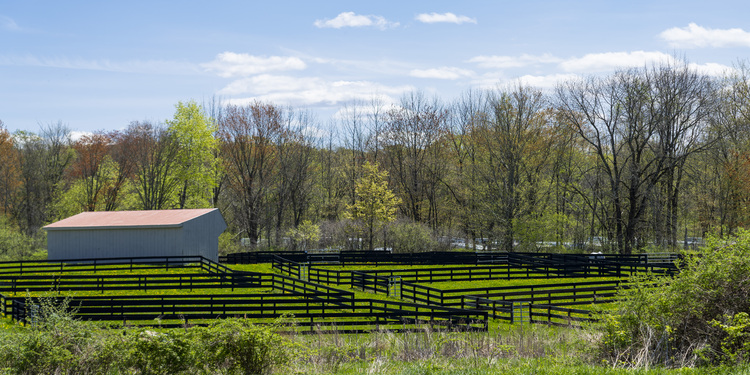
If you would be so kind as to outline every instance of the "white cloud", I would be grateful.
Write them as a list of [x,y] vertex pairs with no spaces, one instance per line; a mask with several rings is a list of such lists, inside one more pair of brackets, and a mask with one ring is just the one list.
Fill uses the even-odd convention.
[[221,90],[218,94],[227,95],[251,95],[251,97],[231,99],[229,101],[235,104],[246,104],[256,100],[285,104],[310,106],[317,105],[331,105],[358,100],[370,100],[373,96],[373,92],[388,96],[392,95],[396,96],[415,89],[411,86],[406,85],[400,86],[387,86],[379,83],[367,81],[329,81],[316,77],[305,77],[301,78],[286,76],[260,75],[236,81]]
[[421,22],[426,23],[456,23],[454,24],[471,23],[475,24],[477,23],[476,19],[466,16],[462,15],[458,15],[449,12],[441,14],[435,12],[427,14],[428,13],[423,13],[416,16],[415,19]]
[[573,74],[552,74],[550,75],[543,75],[539,76],[533,75],[525,75],[517,78],[517,81],[521,82],[522,84],[542,89],[553,89],[556,85],[565,81],[569,81],[574,80],[580,78],[580,76]]
[[72,59],[63,57],[49,58],[42,58],[31,56],[0,56],[0,66],[24,66],[45,67],[67,69],[94,70],[101,71],[133,73],[164,74],[194,74],[200,72],[199,67],[194,64],[174,61],[156,60],[150,60],[112,61],[104,59],[99,60]]
[[470,70],[462,69],[454,67],[439,67],[441,68],[423,69],[414,69],[410,71],[410,76],[420,78],[427,78],[442,79],[453,80],[474,75],[475,73]]
[[80,140],[83,136],[92,136],[93,134],[92,132],[86,131],[71,131],[70,133],[70,137],[73,142]]
[[510,78],[496,73],[488,73],[477,79],[472,81],[472,84],[482,89],[496,89],[505,85],[510,84],[515,82],[541,89],[549,89],[553,88],[559,83],[565,81],[579,78],[579,76],[575,74],[566,74],[562,73],[545,75],[522,75],[524,76]]
[[660,52],[632,51],[634,52],[615,52],[588,54],[580,58],[569,59],[560,63],[560,67],[567,72],[583,72],[587,73],[613,70],[618,68],[637,67],[642,67],[648,64],[667,62],[673,62],[674,58],[670,55]]
[[477,63],[480,67],[500,69],[524,67],[530,65],[556,63],[560,62],[561,59],[549,54],[537,55],[523,54],[519,56],[478,56],[470,59],[468,62]]
[[10,31],[20,31],[22,30],[14,20],[6,16],[4,16],[0,15],[0,28]]
[[709,76],[720,77],[735,70],[736,69],[726,65],[715,63],[708,63],[702,64],[690,63],[689,66],[690,68],[695,70],[698,72]]
[[314,25],[319,28],[332,28],[339,29],[345,27],[376,27],[382,30],[398,26],[399,22],[391,22],[384,18],[384,17],[372,15],[359,15],[352,12],[341,12],[339,15],[332,19],[322,20],[315,20]]
[[222,77],[247,76],[275,71],[296,70],[302,70],[306,68],[306,64],[300,59],[296,57],[267,56],[255,56],[247,54],[228,52],[220,53],[212,62],[201,64],[201,67],[209,71],[215,72]]
[[725,29],[715,29],[705,28],[694,23],[690,23],[687,27],[683,28],[675,27],[664,31],[659,35],[662,39],[670,43],[671,46],[679,48],[723,47],[750,47],[750,33],[739,28]]

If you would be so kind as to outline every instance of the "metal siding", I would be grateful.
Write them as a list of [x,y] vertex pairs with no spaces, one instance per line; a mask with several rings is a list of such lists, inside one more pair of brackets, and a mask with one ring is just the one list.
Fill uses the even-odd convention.
[[121,257],[201,255],[211,260],[218,261],[218,236],[226,229],[226,225],[219,211],[215,210],[183,223],[183,228],[158,228],[102,229],[48,230],[48,260],[63,259],[100,258]]
[[226,227],[223,218],[218,210],[209,213],[183,223],[185,244],[186,244],[185,250],[196,255],[201,255],[211,260],[218,261],[218,237]]
[[49,231],[48,236],[48,259],[68,259],[155,256],[177,256],[182,255],[181,248],[180,228],[167,228],[165,229],[122,229],[90,230],[68,230]]

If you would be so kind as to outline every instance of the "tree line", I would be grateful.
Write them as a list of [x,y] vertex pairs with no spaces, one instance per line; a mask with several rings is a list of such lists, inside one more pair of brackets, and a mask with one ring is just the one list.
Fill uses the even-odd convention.
[[[741,63],[724,77],[710,77],[682,62],[658,64],[563,82],[550,92],[519,84],[490,90],[470,90],[450,101],[427,97],[423,92],[409,92],[393,105],[374,99],[345,106],[325,130],[309,110],[259,102],[240,106],[218,102],[178,102],[173,118],[161,123],[134,121],[121,131],[99,131],[72,141],[69,129],[61,122],[42,126],[38,133],[19,131],[11,134],[0,124],[0,207],[6,224],[32,237],[45,224],[82,211],[219,207],[228,223],[227,244],[244,240],[252,248],[286,246],[290,231],[313,222],[320,230],[318,246],[414,248],[414,241],[463,238],[467,246],[516,251],[534,250],[548,243],[576,247],[602,243],[611,251],[626,254],[646,248],[672,248],[710,231],[729,235],[750,221],[750,94],[747,67]],[[379,224],[352,211],[362,212],[363,178],[378,176],[383,193],[369,190],[369,196],[386,196],[395,215],[378,216]]]

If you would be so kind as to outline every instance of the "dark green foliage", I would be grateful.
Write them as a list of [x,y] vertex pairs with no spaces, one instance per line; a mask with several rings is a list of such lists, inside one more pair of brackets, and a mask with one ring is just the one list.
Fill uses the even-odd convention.
[[681,265],[681,272],[673,278],[640,278],[632,289],[621,291],[622,301],[617,312],[607,317],[602,344],[602,348],[609,359],[645,365],[652,364],[681,365],[704,362],[714,363],[746,361],[750,344],[746,314],[750,309],[750,232],[740,230],[737,235],[723,240],[711,239],[705,248],[687,255]]
[[423,252],[433,250],[437,244],[431,237],[431,231],[427,225],[405,220],[400,220],[391,226],[390,230],[391,234],[394,252],[409,253]]
[[17,374],[150,374],[268,374],[275,366],[287,362],[289,347],[278,334],[273,332],[278,326],[257,326],[241,319],[230,319],[218,322],[209,327],[194,327],[187,329],[132,329],[110,328],[94,323],[74,320],[67,303],[57,306],[50,300],[42,299],[38,316],[33,325],[0,330],[0,373]]
[[201,344],[195,346],[200,352],[197,358],[199,367],[206,369],[223,369],[231,374],[268,374],[275,365],[285,363],[288,359],[288,352],[284,341],[281,336],[273,332],[272,328],[253,325],[246,320],[230,319],[217,322],[206,328],[200,328],[195,331],[195,339]]

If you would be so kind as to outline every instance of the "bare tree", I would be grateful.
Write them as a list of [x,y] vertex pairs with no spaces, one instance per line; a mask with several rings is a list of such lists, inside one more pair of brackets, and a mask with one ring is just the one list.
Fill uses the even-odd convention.
[[243,107],[230,105],[226,109],[222,120],[219,124],[219,136],[227,177],[227,188],[231,193],[233,200],[230,206],[239,225],[247,234],[253,247],[257,245],[260,233],[263,205],[272,182],[272,176],[277,172],[278,162],[275,145],[283,130],[281,110],[273,105],[256,103]]
[[439,223],[438,200],[438,189],[442,186],[440,182],[447,168],[445,164],[440,158],[444,145],[441,141],[447,127],[447,112],[437,100],[430,102],[419,92],[414,92],[402,97],[400,108],[395,108],[388,112],[384,137],[386,144],[384,152],[384,167],[389,171],[389,177],[394,183],[396,191],[402,202],[402,212],[414,221],[429,223],[432,229],[436,229]]
[[21,193],[22,198],[14,216],[27,234],[35,234],[41,226],[56,215],[52,210],[52,204],[56,199],[62,187],[63,176],[75,156],[70,147],[70,129],[60,121],[42,127],[40,135],[22,132],[16,134],[19,141],[20,159],[20,172],[22,184]]
[[132,179],[135,167],[135,160],[137,140],[137,136],[136,132],[126,132],[112,131],[107,136],[111,141],[109,149],[109,155],[115,164],[115,169],[109,184],[104,189],[104,207],[105,211],[113,211],[118,208],[122,197],[122,190],[126,183]]
[[133,142],[133,160],[134,174],[136,178],[136,190],[143,210],[156,210],[169,208],[176,198],[175,194],[179,181],[175,176],[179,146],[176,141],[167,130],[161,127],[156,127],[147,122],[132,122],[126,131],[127,135]]
[[714,142],[706,136],[710,119],[716,108],[715,84],[711,78],[689,67],[687,63],[654,65],[645,72],[651,91],[653,116],[657,126],[658,146],[657,154],[664,158],[664,174],[661,181],[665,202],[664,207],[666,212],[656,216],[656,223],[663,223],[664,230],[658,230],[656,240],[658,245],[676,246],[677,234],[679,199],[687,160],[696,153],[704,151]]
[[650,69],[636,69],[620,71],[609,77],[567,83],[558,87],[557,95],[562,115],[576,127],[578,133],[596,154],[602,173],[607,176],[610,206],[608,222],[616,238],[616,247],[621,253],[629,254],[635,246],[644,244],[644,215],[654,198],[657,186],[665,186],[667,204],[666,223],[670,243],[675,244],[678,198],[683,168],[688,157],[704,148],[701,138],[713,101],[711,82],[684,65],[667,65],[655,65]]
[[89,135],[85,135],[73,143],[73,148],[78,156],[72,166],[72,173],[73,177],[82,179],[84,189],[84,199],[83,206],[86,211],[95,211],[99,203],[101,195],[108,183],[103,166],[108,153],[111,140],[108,135],[103,132],[96,132]]
[[452,169],[442,182],[446,187],[455,204],[454,214],[458,219],[464,233],[474,239],[477,235],[484,237],[483,232],[486,228],[486,223],[483,218],[480,199],[481,191],[477,166],[477,144],[475,138],[475,130],[480,128],[488,113],[486,93],[479,91],[467,91],[453,104],[449,119],[449,126],[445,136]]
[[17,203],[17,193],[20,186],[19,173],[20,168],[18,151],[12,136],[4,127],[0,119],[0,208],[4,214],[12,214],[13,208]]
[[488,210],[493,216],[492,221],[500,227],[503,248],[507,251],[512,251],[518,233],[515,225],[517,221],[535,211],[543,211],[538,205],[541,201],[538,196],[539,190],[540,169],[545,163],[548,155],[549,137],[546,133],[549,117],[545,100],[541,92],[527,87],[519,86],[512,89],[495,93],[489,99],[489,113],[476,133],[477,141],[480,148],[480,171],[484,189],[484,200]]

